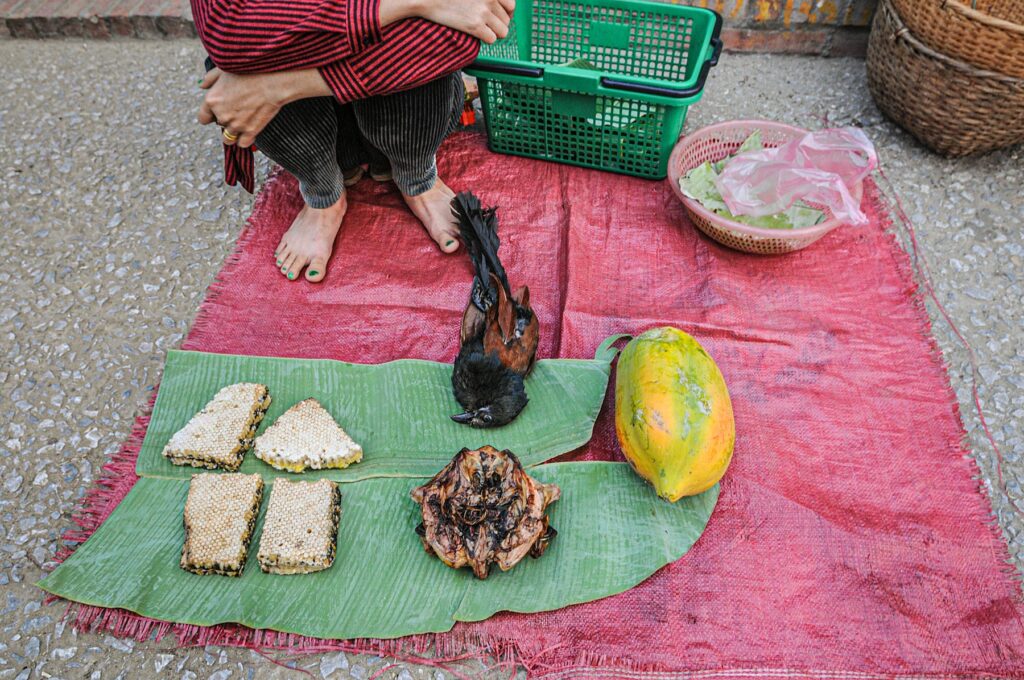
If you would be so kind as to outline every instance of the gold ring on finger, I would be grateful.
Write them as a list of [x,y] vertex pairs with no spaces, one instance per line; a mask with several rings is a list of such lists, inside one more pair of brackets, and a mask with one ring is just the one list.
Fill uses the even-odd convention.
[[226,128],[222,130],[222,135],[225,141],[229,143],[233,143],[238,140],[239,136],[231,133]]

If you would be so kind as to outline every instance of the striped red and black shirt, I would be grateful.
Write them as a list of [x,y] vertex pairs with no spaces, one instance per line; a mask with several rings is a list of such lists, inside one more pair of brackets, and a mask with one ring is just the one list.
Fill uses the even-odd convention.
[[[420,18],[406,19],[381,28],[379,21],[379,0],[190,0],[198,34],[213,63],[226,72],[241,74],[317,68],[337,99],[343,103],[372,96],[413,88],[464,67],[476,58],[480,42],[474,37]],[[225,146],[225,176],[228,184],[240,183],[252,193],[254,184],[252,151],[234,146]]]

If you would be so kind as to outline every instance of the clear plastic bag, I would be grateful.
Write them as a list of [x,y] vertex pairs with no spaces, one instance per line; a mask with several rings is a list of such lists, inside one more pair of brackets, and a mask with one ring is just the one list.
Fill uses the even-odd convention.
[[714,182],[729,211],[736,215],[764,216],[776,214],[786,210],[797,201],[828,208],[837,219],[851,225],[865,225],[869,221],[851,194],[851,188],[864,179],[877,165],[877,157],[872,143],[860,129],[847,127],[815,131],[777,148],[743,152],[728,161]]

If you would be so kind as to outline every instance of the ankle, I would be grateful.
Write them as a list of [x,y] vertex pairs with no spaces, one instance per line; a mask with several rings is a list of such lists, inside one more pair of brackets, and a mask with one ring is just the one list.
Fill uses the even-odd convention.
[[425,195],[438,190],[443,184],[439,179],[435,171],[430,173],[416,180],[410,182],[407,178],[403,177],[395,176],[394,180],[403,195],[407,198],[414,198]]
[[347,208],[347,199],[346,192],[342,192],[341,196],[333,203],[325,205],[315,205],[308,202],[304,206],[306,210],[316,214],[329,215],[336,214],[340,212],[344,212]]

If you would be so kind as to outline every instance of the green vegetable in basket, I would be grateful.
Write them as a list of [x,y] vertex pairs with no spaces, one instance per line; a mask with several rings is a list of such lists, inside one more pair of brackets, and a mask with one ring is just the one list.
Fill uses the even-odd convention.
[[681,189],[685,195],[699,202],[707,209],[717,213],[725,215],[728,211],[722,198],[714,183],[714,178],[721,172],[709,160],[689,171],[679,182]]
[[750,151],[758,151],[763,150],[762,138],[760,130],[755,130],[742,144],[734,155],[736,155]]
[[699,202],[707,209],[728,219],[755,227],[773,229],[795,229],[811,226],[824,220],[825,214],[798,201],[783,212],[765,216],[733,215],[728,209],[714,181],[730,160],[741,153],[763,149],[761,134],[758,129],[748,137],[739,148],[736,153],[716,162],[706,162],[690,171],[679,180],[680,187],[685,195]]
[[560,65],[562,66],[587,70],[599,70],[599,68],[585,58],[580,57],[566,62]]

